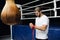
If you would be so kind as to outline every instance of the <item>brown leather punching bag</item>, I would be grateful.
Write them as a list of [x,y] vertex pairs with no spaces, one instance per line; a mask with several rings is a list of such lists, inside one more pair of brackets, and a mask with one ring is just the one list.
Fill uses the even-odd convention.
[[6,3],[1,13],[1,19],[3,23],[9,25],[13,25],[19,23],[21,17],[21,13],[15,4],[14,0],[6,0]]

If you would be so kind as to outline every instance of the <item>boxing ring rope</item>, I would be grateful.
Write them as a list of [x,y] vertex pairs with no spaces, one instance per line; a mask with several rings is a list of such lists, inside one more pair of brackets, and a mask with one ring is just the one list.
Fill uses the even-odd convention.
[[28,12],[30,13],[25,13],[21,15],[26,15],[34,13],[35,12]]
[[24,9],[22,10],[26,10],[32,8],[39,6],[45,5],[51,3],[55,2],[54,1],[50,1],[52,2],[49,2],[37,5],[30,7]]
[[[42,12],[54,10],[55,9],[48,9],[46,10],[42,10]],[[31,14],[35,12],[30,12],[28,13],[21,14],[24,15]]]
[[[54,2],[54,3],[58,1],[60,1],[60,0],[55,0],[53,1],[52,1],[45,3],[34,6],[23,9],[24,10],[29,9],[35,7],[44,5],[49,4]],[[22,4],[22,6],[23,6],[23,5]]]
[[[56,13],[56,9],[60,9],[60,6],[59,8],[55,8],[55,10],[54,8],[52,9],[42,10],[42,12],[49,11],[53,10],[54,12],[54,9]],[[31,14],[35,12],[30,12],[28,13],[21,14],[24,15]],[[32,10],[25,10],[28,11],[34,11]],[[56,14],[55,13],[55,15],[56,15]]]
[[[60,17],[60,16],[56,16],[57,13],[56,13],[56,9],[60,9],[60,7],[59,8],[54,7],[54,9],[47,9],[47,10],[42,10],[42,12],[49,11],[52,10],[55,11],[55,17],[53,16],[47,18],[55,18],[55,17]],[[25,13],[21,15],[28,15],[28,14],[31,14],[35,12]],[[21,17],[22,19],[35,19],[35,18],[23,18]],[[54,1],[55,5],[54,6],[56,6],[56,3]],[[33,10],[29,10],[29,11],[33,11]],[[48,3],[51,3],[51,2],[48,2]],[[37,5],[40,6],[40,5]],[[35,7],[35,6],[32,6]],[[23,12],[23,9],[22,9]],[[28,10],[25,10],[28,11]],[[53,2],[53,1],[52,1]],[[27,6],[28,7],[28,6]]]
[[[59,8],[54,9],[53,7],[53,9],[42,10],[42,12],[50,11],[53,10],[54,11],[55,9],[56,12],[56,9],[60,9],[60,8]],[[30,12],[28,13],[21,14],[24,15],[31,14],[35,12]]]
[[[60,8],[56,8],[56,0],[54,0],[54,9],[52,9],[42,10],[42,12],[47,11],[53,10],[55,13],[55,15],[50,17],[47,18],[51,18],[60,17],[60,16],[57,16],[57,14],[56,9],[60,9]],[[22,15],[27,15],[28,13],[25,14],[25,13]],[[47,3],[52,3],[53,1],[49,2]],[[26,19],[31,19],[32,18],[28,18]],[[32,8],[35,7],[34,5]],[[39,4],[38,6],[40,6]],[[27,18],[23,18],[25,19]],[[33,17],[32,19],[34,19]],[[31,8],[31,7],[30,6],[30,8]],[[29,9],[29,8],[28,7],[28,9]],[[30,14],[30,13],[29,12],[29,14]]]
[[40,0],[34,0],[36,1],[29,2],[25,4],[21,5],[23,6],[33,3],[37,2],[38,1]]
[[60,7],[59,7],[55,9],[60,9]]
[[[33,10],[25,10],[28,11],[35,11]],[[24,10],[23,9],[23,11],[24,11]]]
[[[37,17],[33,17],[29,18],[24,18],[21,20],[31,19],[35,19]],[[57,17],[53,16],[51,16],[47,18],[59,18],[60,16],[55,16]]]
[[[47,3],[43,3],[44,4],[36,5],[36,6],[29,7],[28,9],[30,8],[37,7],[37,6],[42,6],[42,5],[45,5],[50,3],[53,3],[54,2],[54,9],[47,9],[47,10],[42,10],[42,12],[53,10],[55,11],[55,18],[57,14],[56,9],[60,9],[60,8],[56,8],[56,1],[60,1],[60,0],[54,0],[55,1],[47,2]],[[35,12],[25,13],[20,15],[27,15],[27,14],[31,14]],[[26,10],[26,11],[33,11],[33,10],[27,10],[26,8],[25,9],[22,9],[22,12],[23,10]],[[48,18],[54,18],[54,16]],[[28,7],[28,6],[25,6],[25,7]],[[57,17],[60,17],[60,16],[57,16]],[[28,18],[28,19],[31,19],[31,18]],[[28,5],[27,3],[26,5]],[[22,5],[23,8],[23,5]],[[21,17],[21,18],[24,19]],[[33,19],[33,18],[32,19]]]
[[56,0],[56,1],[60,1],[60,0]]

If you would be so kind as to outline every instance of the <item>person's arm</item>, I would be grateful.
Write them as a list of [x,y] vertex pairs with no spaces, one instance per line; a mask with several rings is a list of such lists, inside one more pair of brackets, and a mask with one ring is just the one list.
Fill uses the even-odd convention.
[[34,25],[35,29],[42,30],[44,31],[45,29],[46,31],[47,25],[43,25],[41,26],[35,26]]
[[33,24],[33,23],[28,24],[30,25],[30,28],[32,28],[40,30],[46,30],[47,26],[47,25],[38,26],[34,25]]

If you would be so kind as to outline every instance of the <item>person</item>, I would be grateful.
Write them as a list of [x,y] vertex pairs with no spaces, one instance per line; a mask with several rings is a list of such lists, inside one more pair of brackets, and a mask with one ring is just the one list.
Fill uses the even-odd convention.
[[36,7],[35,10],[35,15],[37,16],[35,22],[35,26],[33,23],[29,23],[30,28],[36,29],[36,40],[48,40],[48,33],[49,25],[49,21],[48,17],[41,12],[41,8],[40,7]]

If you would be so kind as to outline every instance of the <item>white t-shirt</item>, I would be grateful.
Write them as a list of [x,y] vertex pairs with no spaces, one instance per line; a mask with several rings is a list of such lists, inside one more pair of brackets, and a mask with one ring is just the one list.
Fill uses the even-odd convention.
[[47,33],[48,34],[49,22],[49,20],[47,16],[44,15],[40,17],[37,17],[35,21],[35,25],[41,27],[39,26],[46,25],[47,25],[47,27],[45,31],[40,30],[36,29],[36,38],[39,39],[47,39],[48,37]]

